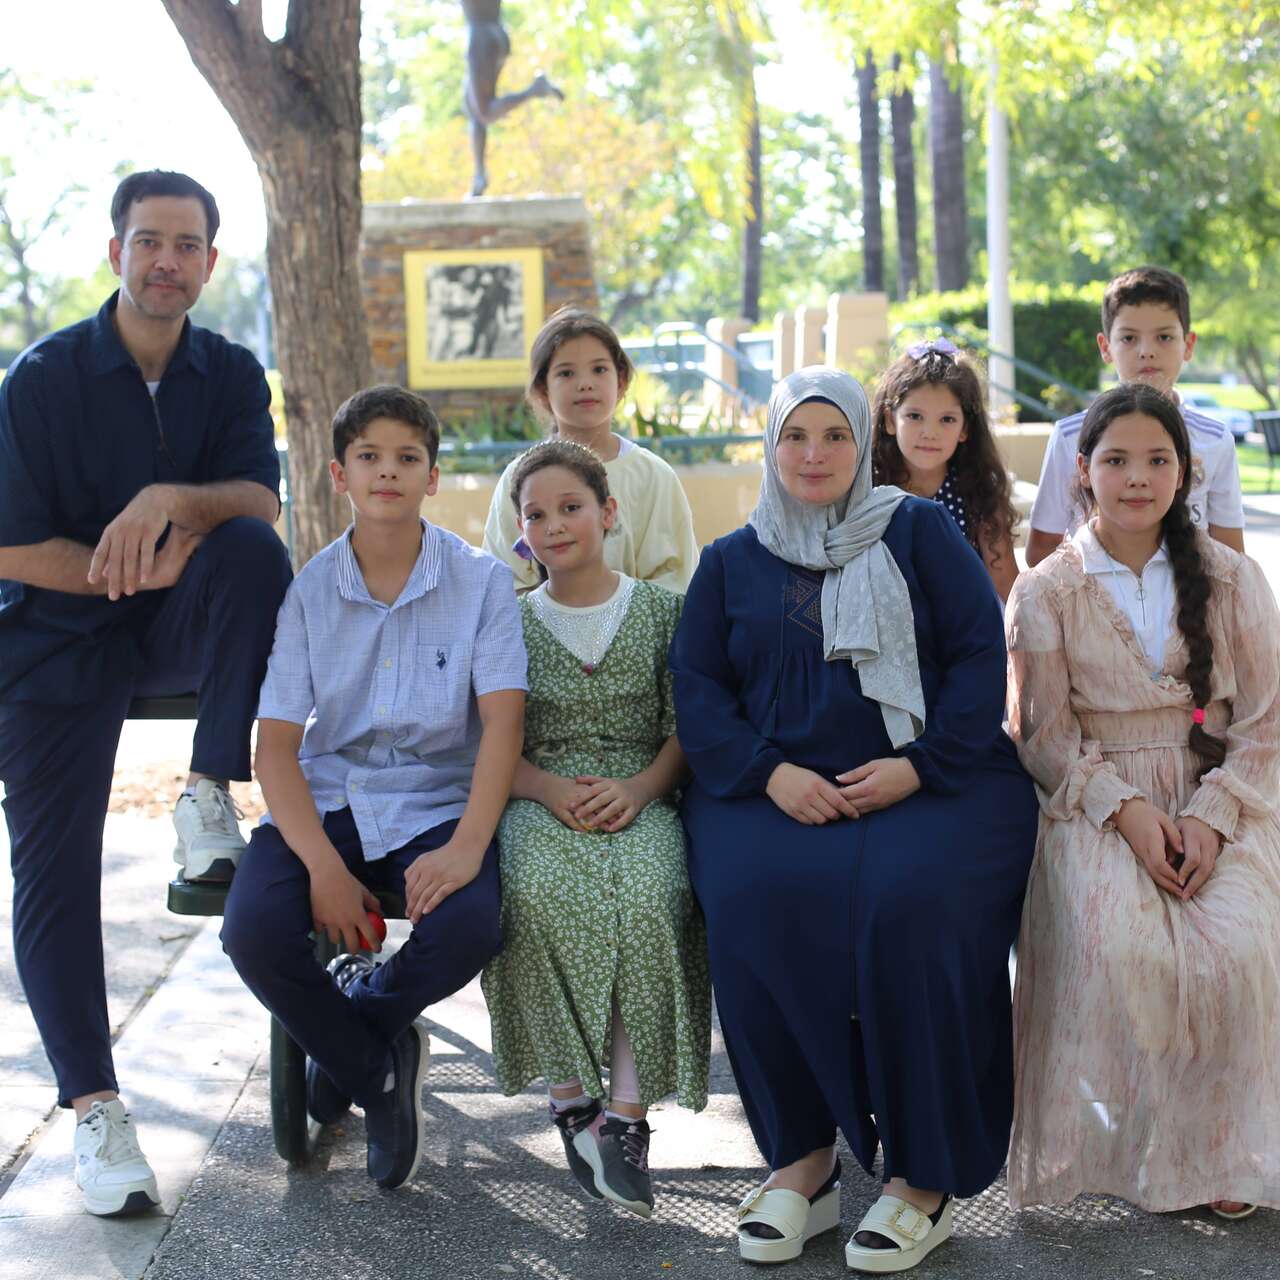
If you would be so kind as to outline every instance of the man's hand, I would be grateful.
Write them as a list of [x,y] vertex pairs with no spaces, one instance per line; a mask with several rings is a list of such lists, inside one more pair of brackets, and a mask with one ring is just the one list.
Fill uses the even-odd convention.
[[195,550],[204,539],[204,535],[192,532],[176,525],[171,525],[169,535],[155,557],[153,567],[146,585],[146,589],[157,590],[169,588],[176,584]]
[[485,851],[462,846],[455,839],[440,848],[420,855],[407,870],[405,876],[406,902],[406,916],[415,926],[424,915],[432,911],[451,894],[464,887],[476,877],[482,865]]
[[886,808],[918,791],[921,787],[919,776],[913,764],[905,758],[884,758],[874,760],[835,777],[845,798],[862,814]]
[[366,912],[370,910],[380,912],[379,900],[335,858],[334,863],[311,875],[311,901],[315,930],[326,932],[331,943],[351,952],[360,951],[362,937],[371,951],[380,951],[380,943],[373,931]]
[[1123,802],[1113,819],[1115,826],[1158,887],[1176,896],[1183,896],[1183,887],[1173,866],[1176,857],[1184,852],[1183,836],[1171,818],[1145,799],[1134,797]]
[[169,486],[158,484],[143,488],[105,529],[92,557],[87,580],[94,585],[106,578],[108,598],[115,601],[123,594],[132,596],[138,589],[154,585],[150,581],[156,557],[156,544],[170,522],[172,492]]
[[841,817],[858,818],[859,812],[835,785],[814,772],[788,763],[783,763],[775,768],[766,785],[766,793],[779,809],[797,821],[807,825],[821,825]]
[[578,776],[575,781],[586,788],[586,798],[573,807],[573,812],[585,828],[616,832],[625,828],[652,799],[633,778],[619,779],[594,776]]
[[1188,901],[1200,890],[1213,873],[1222,844],[1222,838],[1211,826],[1192,816],[1178,818],[1176,825],[1182,837],[1184,859],[1177,875],[1183,886],[1181,893],[1182,901]]

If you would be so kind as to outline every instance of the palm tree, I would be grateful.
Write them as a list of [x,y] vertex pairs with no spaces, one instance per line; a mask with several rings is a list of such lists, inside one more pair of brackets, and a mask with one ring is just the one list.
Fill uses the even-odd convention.
[[[907,298],[919,288],[919,258],[917,238],[917,212],[915,162],[913,135],[915,108],[912,91],[909,85],[892,94],[890,100],[898,255],[898,294],[900,298]],[[900,72],[901,57],[895,55],[893,62],[894,73]]]
[[860,141],[860,165],[863,209],[864,289],[870,292],[881,292],[885,289],[884,241],[880,186],[880,122],[876,63],[870,51],[856,70],[859,97]]
[[958,78],[953,85],[949,79],[947,65],[938,59],[930,62],[929,135],[934,213],[936,286],[941,291],[959,290],[967,286],[969,278],[967,244],[968,227],[965,185],[963,100]]

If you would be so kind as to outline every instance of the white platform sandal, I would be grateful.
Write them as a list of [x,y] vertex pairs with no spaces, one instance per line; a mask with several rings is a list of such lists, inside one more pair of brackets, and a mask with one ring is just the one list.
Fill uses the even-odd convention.
[[[837,1163],[833,1183],[826,1185],[812,1201],[795,1191],[762,1185],[751,1191],[738,1207],[738,1239],[740,1256],[745,1260],[758,1263],[780,1263],[798,1258],[809,1240],[838,1226],[840,1221],[839,1167]],[[778,1238],[762,1238],[743,1230],[754,1222],[768,1226],[781,1233]]]
[[[929,1215],[899,1197],[883,1194],[867,1213],[845,1248],[847,1267],[866,1273],[883,1274],[903,1271],[913,1268],[952,1235],[953,1200],[948,1196],[935,1225]],[[864,1231],[876,1234],[890,1241],[896,1247],[879,1249],[865,1247],[857,1243],[856,1235]]]

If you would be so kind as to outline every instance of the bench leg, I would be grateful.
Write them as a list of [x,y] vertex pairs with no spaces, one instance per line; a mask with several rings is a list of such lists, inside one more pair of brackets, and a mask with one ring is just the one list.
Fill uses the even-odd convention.
[[[292,1165],[306,1165],[313,1157],[322,1126],[311,1118],[306,1108],[305,1054],[274,1016],[270,1028],[270,1056],[269,1065],[271,1122],[275,1148],[279,1156]],[[320,963],[325,964],[336,955],[336,949],[322,933],[316,940],[316,955]]]

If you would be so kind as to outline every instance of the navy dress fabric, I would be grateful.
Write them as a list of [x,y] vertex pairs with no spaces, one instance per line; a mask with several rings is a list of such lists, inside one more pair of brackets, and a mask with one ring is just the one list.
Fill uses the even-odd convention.
[[919,772],[923,789],[885,810],[820,826],[806,826],[786,816],[763,792],[770,774],[784,760],[830,777],[893,753],[876,703],[865,698],[849,661],[824,661],[820,607],[822,575],[789,565],[763,548],[749,525],[705,548],[671,650],[679,738],[695,776],[684,802],[691,880],[706,915],[714,988],[726,1044],[753,1135],[772,1169],[834,1142],[837,1125],[868,1172],[881,1146],[885,1179],[899,1175],[918,1187],[974,1196],[993,1182],[1006,1159],[1012,1110],[1012,1045],[1008,964],[1035,844],[1038,810],[1033,788],[1002,728],[1006,658],[1000,610],[985,569],[949,515],[934,502],[908,498],[896,511],[883,536],[910,589],[927,714],[926,731],[902,751]]

